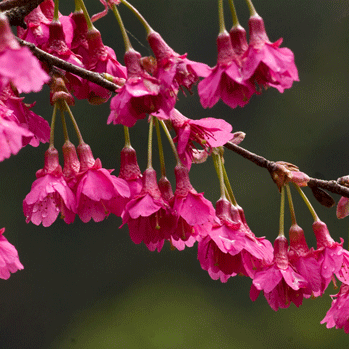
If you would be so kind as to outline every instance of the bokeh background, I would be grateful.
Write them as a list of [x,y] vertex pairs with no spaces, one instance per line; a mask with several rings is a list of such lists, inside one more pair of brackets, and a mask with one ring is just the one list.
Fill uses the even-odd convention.
[[[47,145],[36,148],[27,147],[1,164],[0,225],[6,227],[5,237],[16,246],[25,269],[12,275],[8,281],[0,280],[0,348],[42,349],[81,348],[140,348],[145,349],[186,348],[322,348],[345,347],[349,340],[342,330],[328,329],[320,323],[331,304],[330,294],[338,293],[331,285],[323,298],[307,301],[298,309],[294,305],[274,313],[262,295],[254,304],[249,298],[250,279],[240,277],[232,278],[225,284],[212,280],[199,266],[196,247],[182,251],[172,251],[167,243],[160,253],[149,251],[143,244],[133,245],[126,228],[119,229],[122,220],[112,216],[100,223],[83,224],[78,218],[71,226],[58,219],[50,228],[25,223],[21,204],[35,178],[35,171],[43,167],[43,158]],[[311,176],[326,179],[335,179],[349,173],[348,68],[349,46],[349,2],[345,0],[318,1],[254,0],[257,12],[263,17],[270,40],[284,39],[283,45],[293,50],[301,79],[282,94],[272,88],[258,96],[253,96],[246,107],[232,110],[221,102],[208,111],[201,108],[195,87],[193,96],[179,94],[178,109],[190,118],[217,117],[230,121],[236,131],[243,131],[247,134],[242,146],[272,160],[282,160],[294,163]],[[133,0],[132,2],[175,51],[188,54],[188,58],[214,66],[216,61],[216,39],[218,28],[216,1],[200,0]],[[279,194],[268,173],[236,155],[226,150],[227,168],[237,200],[244,209],[249,225],[257,236],[267,236],[272,242],[278,233]],[[119,153],[123,145],[123,131],[121,126],[106,125],[110,103],[97,107],[78,101],[73,110],[85,140],[106,168],[119,168]],[[220,194],[211,160],[204,164],[192,166],[191,181],[198,192],[204,191],[207,198],[215,202]],[[121,63],[124,49],[118,25],[111,12],[95,24],[102,33],[105,44],[114,48]],[[343,237],[347,247],[349,219],[336,220],[335,209],[322,208],[305,189],[321,219],[326,221],[335,241]],[[146,42],[144,30],[127,8],[119,6],[134,47],[144,55],[151,54]],[[142,120],[131,131],[132,144],[137,151],[141,170],[145,169],[146,160],[147,122]],[[312,219],[305,206],[295,193],[296,214],[300,225],[304,228],[310,246],[314,246],[311,228]],[[43,93],[27,96],[26,103],[37,101],[34,111],[50,121],[52,113],[46,86]],[[248,10],[243,0],[235,0],[240,23],[247,29]],[[166,153],[168,177],[173,181],[173,157],[167,146]],[[68,15],[75,8],[72,0],[61,2],[61,13]],[[98,1],[86,0],[86,5],[91,14],[103,9]],[[227,1],[225,1],[226,24],[228,31],[232,24]],[[56,147],[61,147],[63,138],[61,129],[57,126]],[[291,222],[286,218],[286,230]],[[76,140],[71,129],[72,142]]]

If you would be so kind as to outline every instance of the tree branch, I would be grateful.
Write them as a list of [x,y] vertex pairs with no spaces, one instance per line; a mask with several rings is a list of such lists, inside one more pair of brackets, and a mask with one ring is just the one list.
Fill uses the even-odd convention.
[[38,48],[33,44],[25,41],[17,37],[18,42],[22,45],[28,47],[31,51],[40,61],[44,61],[50,66],[54,66],[62,69],[68,72],[72,73],[99,85],[113,92],[120,87],[120,86],[103,78],[101,74],[94,72],[88,70],[67,62],[48,53]]
[[26,29],[26,24],[23,19],[34,9],[45,0],[8,0],[0,3],[0,11],[6,11],[5,13],[9,20],[10,25],[15,26],[19,26]]
[[[271,173],[272,173],[278,169],[277,163],[269,160],[263,157],[253,153],[241,147],[230,142],[223,145],[228,149],[240,155],[246,159],[254,163],[258,166],[265,168]],[[338,181],[334,180],[327,181],[325,180],[314,178],[310,178],[308,185],[310,187],[315,187],[324,189],[330,192],[344,196],[349,198],[349,188],[338,183]]]

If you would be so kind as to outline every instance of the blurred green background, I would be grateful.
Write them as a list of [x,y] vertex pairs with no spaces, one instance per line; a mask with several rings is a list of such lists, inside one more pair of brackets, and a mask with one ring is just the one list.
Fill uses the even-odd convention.
[[[326,295],[317,300],[306,300],[298,310],[292,303],[289,309],[273,312],[262,295],[254,304],[249,298],[250,279],[234,277],[225,284],[213,280],[200,268],[195,248],[172,252],[166,243],[161,253],[151,252],[143,245],[133,245],[126,228],[120,229],[121,219],[112,216],[100,223],[83,224],[78,218],[71,226],[58,219],[49,229],[25,223],[21,204],[35,178],[35,171],[43,167],[43,157],[47,144],[36,148],[26,147],[19,154],[1,163],[0,225],[6,227],[5,237],[16,246],[25,269],[12,275],[8,281],[1,280],[0,315],[0,348],[85,348],[138,348],[142,349],[191,348],[329,348],[346,346],[349,340],[342,330],[328,329],[320,323],[332,302],[327,295],[337,293],[331,285]],[[272,160],[282,160],[294,163],[311,176],[326,179],[335,179],[349,173],[348,68],[349,44],[349,2],[345,0],[317,1],[255,0],[254,5],[264,20],[271,41],[284,37],[283,46],[293,49],[301,81],[282,94],[272,88],[252,98],[247,106],[232,110],[221,102],[208,111],[201,108],[195,87],[193,96],[179,94],[178,109],[190,118],[214,117],[225,118],[236,129],[247,133],[242,146]],[[188,58],[214,66],[216,61],[216,38],[218,31],[217,1],[175,0],[169,1],[149,0],[132,2],[175,51],[182,54],[188,51]],[[249,225],[257,236],[267,236],[272,242],[278,233],[279,194],[268,173],[236,155],[226,151],[227,168],[237,200],[244,209]],[[123,145],[123,127],[106,125],[110,103],[97,107],[79,101],[73,109],[86,143],[90,144],[96,158],[101,158],[104,167],[118,169],[119,153]],[[215,202],[220,194],[211,160],[204,164],[193,166],[191,173],[192,183],[199,193],[204,191],[207,198]],[[114,48],[121,63],[123,55],[123,42],[116,22],[111,12],[95,24],[103,36],[105,44]],[[342,237],[348,245],[348,219],[338,221],[335,216],[335,209],[322,208],[305,189],[319,215],[327,224],[335,241]],[[126,8],[119,6],[134,47],[144,55],[150,55],[143,28]],[[147,124],[144,119],[131,130],[131,137],[143,171],[146,163]],[[26,103],[38,101],[33,110],[50,121],[52,112],[46,86],[44,93],[27,96]],[[309,244],[314,246],[311,228],[312,219],[304,204],[294,195],[297,218],[309,238]],[[236,6],[241,24],[247,29],[248,11],[244,1],[236,0]],[[168,177],[173,181],[173,158],[167,146],[166,153]],[[103,9],[98,1],[87,0],[86,4],[91,14]],[[61,1],[61,13],[68,15],[74,8],[73,1]],[[232,24],[227,1],[225,1],[226,24],[228,31]],[[62,130],[57,126],[56,147],[62,146]],[[286,231],[290,222],[287,216]],[[71,129],[72,141],[76,140]]]

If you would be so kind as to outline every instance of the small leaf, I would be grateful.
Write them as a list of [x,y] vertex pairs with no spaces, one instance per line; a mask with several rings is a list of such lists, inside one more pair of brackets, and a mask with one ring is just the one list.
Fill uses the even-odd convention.
[[311,187],[312,192],[314,196],[320,204],[326,207],[330,208],[334,206],[335,204],[335,200],[326,192],[322,189],[318,187]]

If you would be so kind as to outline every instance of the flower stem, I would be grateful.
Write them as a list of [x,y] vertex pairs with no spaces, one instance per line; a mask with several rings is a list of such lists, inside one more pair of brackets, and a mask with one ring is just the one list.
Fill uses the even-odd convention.
[[258,14],[255,9],[253,5],[251,0],[245,0],[250,12],[250,17],[254,16],[258,16]]
[[152,145],[153,127],[153,118],[154,118],[151,114],[150,119],[149,126],[148,143],[148,159],[147,168],[152,168]]
[[124,126],[124,131],[125,143],[125,147],[130,147],[131,145],[130,139],[129,128],[126,126]]
[[50,137],[49,148],[54,147],[54,134],[55,124],[57,109],[57,103],[54,104],[54,105],[52,117],[51,124],[50,133]]
[[54,12],[53,21],[59,21],[59,0],[54,0]]
[[80,131],[76,121],[69,107],[69,106],[65,100],[64,101],[64,105],[68,113],[73,124],[73,126],[77,135],[79,142],[79,144],[84,144],[84,142]]
[[281,191],[281,197],[280,214],[279,228],[279,232],[278,236],[284,236],[284,217],[285,199],[285,186],[282,186]]
[[177,165],[181,165],[181,161],[178,154],[176,147],[170,134],[163,120],[159,120],[160,123],[167,137],[173,152],[176,159]]
[[133,48],[132,47],[131,43],[128,36],[125,28],[121,17],[119,12],[115,4],[113,4],[113,6],[111,8],[117,20],[120,27],[121,32],[123,39],[125,47],[125,51],[128,51]]
[[223,4],[223,0],[218,0],[218,7],[219,25],[219,33],[222,33],[226,31],[225,26],[224,17]]
[[124,0],[120,0],[120,2],[124,4],[126,6],[133,12],[144,27],[148,35],[152,32],[154,31],[150,26],[148,23],[135,7],[131,5],[128,1]]
[[319,218],[310,202],[304,193],[298,185],[294,184],[297,190],[308,208],[315,222],[319,220]]
[[220,199],[226,199],[225,191],[226,189],[224,184],[224,180],[222,164],[222,160],[220,154],[216,154],[213,150],[212,155],[212,157],[215,169],[219,180],[220,186]]
[[225,168],[224,163],[222,163],[222,167],[224,179],[226,189],[228,193],[231,203],[235,206],[237,206],[238,205],[234,195],[233,192],[228,176]]
[[233,23],[233,27],[235,27],[239,25],[239,21],[237,15],[237,14],[233,0],[229,0],[230,11],[231,11]]
[[161,175],[162,177],[166,177],[166,173],[165,164],[164,154],[160,131],[159,122],[157,118],[155,118],[155,123],[157,138],[158,142],[159,156],[160,161]]
[[[87,23],[88,31],[94,30],[95,28],[91,20],[85,5],[83,0],[76,0],[78,3],[78,7],[79,5],[83,12]],[[76,6],[77,8],[77,5]]]
[[296,225],[297,224],[296,219],[294,207],[292,199],[291,191],[289,185],[290,184],[286,184],[286,188],[288,200],[290,212],[291,217],[292,225]]
[[65,141],[69,141],[69,138],[66,122],[64,114],[64,111],[61,109],[60,108],[61,114],[61,118],[63,130],[64,137]]

